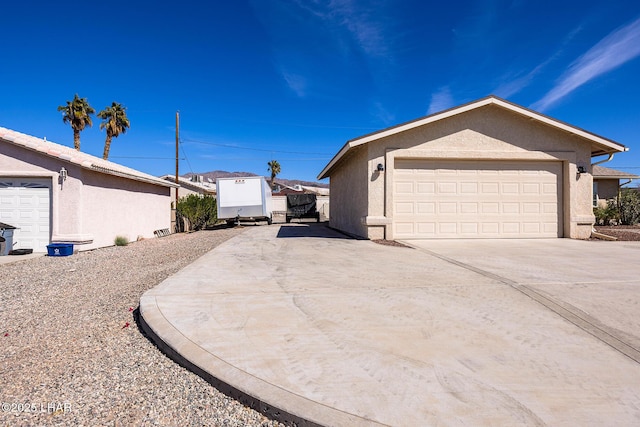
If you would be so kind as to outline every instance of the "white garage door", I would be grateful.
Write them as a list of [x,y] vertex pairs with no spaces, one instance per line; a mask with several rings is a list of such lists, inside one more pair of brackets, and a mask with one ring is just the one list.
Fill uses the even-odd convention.
[[562,236],[562,162],[435,161],[399,159],[395,163],[393,191],[393,216],[394,238],[553,238]]
[[50,241],[50,201],[51,179],[13,178],[0,178],[0,221],[18,228],[13,234],[14,249],[32,249],[36,252],[47,252],[46,246]]

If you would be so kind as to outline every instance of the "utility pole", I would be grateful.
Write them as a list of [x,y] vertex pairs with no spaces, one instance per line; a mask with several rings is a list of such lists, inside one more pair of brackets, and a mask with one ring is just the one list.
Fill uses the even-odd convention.
[[[179,185],[178,179],[179,175],[179,111],[176,111],[176,134],[175,138],[176,142],[175,148],[176,150],[175,165],[175,183]],[[175,191],[175,206],[177,210],[178,198],[178,189],[176,186]]]

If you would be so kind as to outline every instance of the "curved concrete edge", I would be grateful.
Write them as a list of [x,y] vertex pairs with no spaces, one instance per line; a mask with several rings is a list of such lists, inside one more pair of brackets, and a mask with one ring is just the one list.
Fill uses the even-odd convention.
[[163,353],[180,365],[199,376],[226,395],[276,421],[293,426],[382,426],[374,421],[341,411],[290,392],[282,388],[258,378],[228,363],[205,350],[189,339],[171,324],[162,313],[158,306],[156,296],[143,294],[140,300],[140,327]]

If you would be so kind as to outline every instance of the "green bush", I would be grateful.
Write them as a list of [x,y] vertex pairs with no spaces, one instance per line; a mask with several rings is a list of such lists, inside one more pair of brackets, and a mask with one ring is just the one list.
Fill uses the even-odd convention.
[[191,194],[178,200],[176,211],[177,229],[178,232],[193,230],[199,230],[209,225],[214,225],[217,221],[217,209],[215,197],[208,195],[201,195]]
[[619,207],[619,215],[621,223],[625,225],[634,225],[640,223],[640,195],[637,190],[633,189],[623,188],[621,191],[618,203]]
[[128,245],[129,242],[127,237],[121,236],[116,236],[114,240],[114,244],[117,246],[124,246]]
[[617,223],[619,217],[619,213],[618,208],[615,201],[609,201],[605,207],[599,206],[594,208],[594,213],[596,220],[596,224],[603,225],[609,225],[613,223]]

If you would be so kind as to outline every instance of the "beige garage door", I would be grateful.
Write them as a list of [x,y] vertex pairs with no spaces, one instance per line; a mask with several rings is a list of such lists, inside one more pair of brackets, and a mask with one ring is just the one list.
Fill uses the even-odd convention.
[[546,238],[562,236],[562,162],[434,161],[396,159],[393,181],[393,216],[394,238]]

